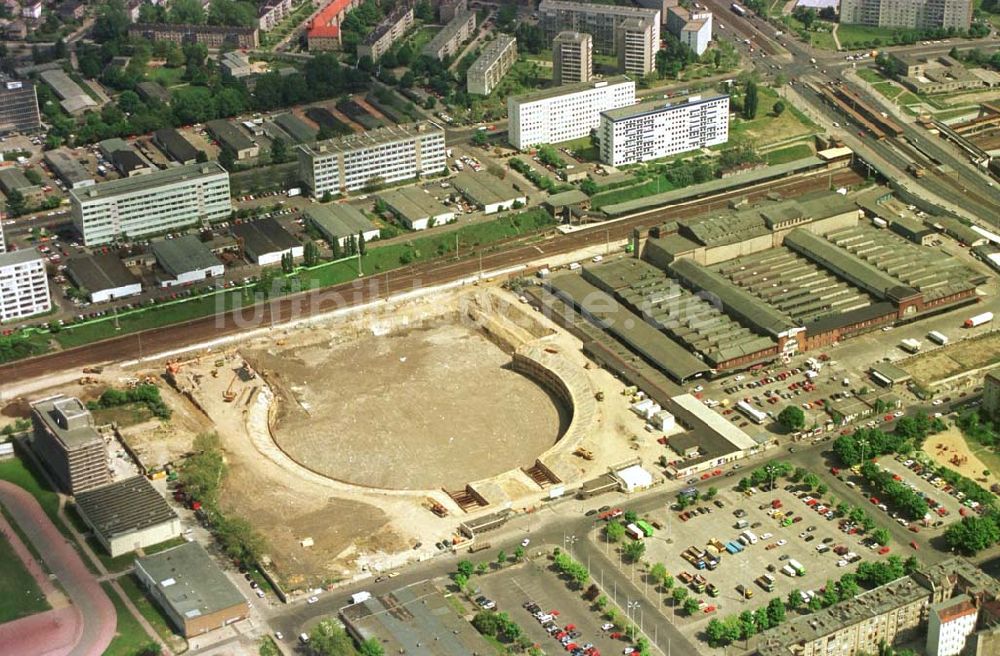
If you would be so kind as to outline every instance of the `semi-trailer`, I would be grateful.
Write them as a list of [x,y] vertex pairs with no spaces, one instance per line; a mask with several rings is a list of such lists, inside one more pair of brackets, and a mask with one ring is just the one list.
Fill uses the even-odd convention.
[[967,328],[972,328],[977,327],[991,321],[994,316],[992,312],[984,312],[967,319],[963,325]]

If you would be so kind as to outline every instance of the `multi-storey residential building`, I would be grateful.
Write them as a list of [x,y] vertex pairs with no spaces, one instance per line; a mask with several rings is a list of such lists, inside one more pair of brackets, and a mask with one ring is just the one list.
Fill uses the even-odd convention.
[[1000,374],[992,371],[987,373],[985,377],[982,401],[982,408],[994,419],[1000,418]]
[[359,4],[359,0],[332,0],[313,18],[307,31],[307,42],[309,51],[338,50],[342,47],[340,26],[347,13]]
[[74,224],[87,245],[107,243],[125,237],[131,238],[162,233],[201,222],[224,220],[232,214],[228,172],[215,161],[160,170],[143,176],[106,182],[70,192]]
[[483,95],[489,95],[497,86],[502,79],[506,75],[517,60],[517,47],[515,38],[500,32],[495,40],[489,43],[483,50],[481,54],[469,69],[467,75],[467,92]]
[[840,7],[840,23],[893,28],[927,29],[950,28],[961,30],[968,30],[972,22],[973,0],[842,0]]
[[707,98],[693,97],[679,104],[672,104],[661,100],[601,112],[599,133],[601,161],[613,166],[642,162],[696,149],[726,143],[728,139],[729,109],[729,96],[722,95]]
[[6,253],[6,249],[5,238],[3,230],[2,225],[0,225],[0,254]]
[[217,49],[227,45],[243,48],[255,48],[259,46],[259,33],[257,28],[249,27],[169,24],[165,23],[147,24],[137,23],[129,27],[128,32],[130,38],[141,38],[151,41],[168,41],[180,44],[188,44],[193,43],[202,44],[211,49]]
[[978,616],[978,607],[968,595],[962,594],[931,606],[928,621],[926,652],[928,656],[958,656],[963,650],[970,635],[975,632]]
[[293,7],[292,0],[267,0],[260,5],[258,13],[258,24],[261,31],[269,31],[278,25],[278,23],[291,13]]
[[6,322],[23,318],[49,311],[51,306],[45,262],[41,255],[34,248],[0,253],[0,321]]
[[430,121],[413,124],[387,127],[298,147],[298,156],[301,177],[315,198],[328,193],[336,194],[442,172],[446,167],[444,130]]
[[452,20],[440,31],[434,37],[423,49],[422,54],[441,60],[454,56],[460,51],[461,45],[475,34],[477,16],[475,12],[463,10],[457,12]]
[[600,125],[600,112],[629,106],[635,103],[635,83],[624,75],[611,78],[558,87],[508,98],[508,140],[515,148],[525,149],[538,144],[562,142],[586,136]]
[[29,132],[37,130],[41,127],[41,122],[36,90],[32,82],[7,80],[0,82],[0,135],[12,132]]
[[638,76],[642,76],[653,71],[655,66],[655,54],[659,47],[659,25],[651,20],[630,17],[621,21],[616,28],[616,51],[618,62],[618,69],[627,74]]
[[413,27],[414,15],[413,7],[409,5],[401,5],[384,18],[357,48],[357,56],[368,56],[374,60],[378,59],[389,50],[391,46],[405,35]]
[[699,11],[693,12],[681,6],[676,6],[668,9],[667,16],[667,30],[698,55],[702,55],[707,48],[712,37],[712,13],[707,11]]
[[588,82],[592,78],[593,66],[592,52],[593,48],[593,40],[590,34],[571,31],[566,31],[558,33],[553,40],[553,81],[556,86]]
[[106,485],[111,482],[108,464],[108,456],[103,437],[95,430],[92,416],[79,399],[58,394],[31,404],[33,431],[31,447],[52,474],[60,488],[69,495]]
[[[620,34],[618,28],[627,18],[637,19],[644,25],[648,26],[648,42],[651,48],[650,59],[654,56],[660,45],[660,27],[662,16],[658,9],[556,0],[542,0],[538,9],[540,25],[544,31],[547,39],[552,41],[559,32],[567,30],[592,34],[594,51],[600,54],[617,56],[619,52],[618,41]],[[634,28],[630,28],[626,33],[631,33]]]
[[439,20],[443,23],[447,23],[453,19],[457,13],[467,10],[468,6],[468,0],[441,0],[438,6],[438,10]]

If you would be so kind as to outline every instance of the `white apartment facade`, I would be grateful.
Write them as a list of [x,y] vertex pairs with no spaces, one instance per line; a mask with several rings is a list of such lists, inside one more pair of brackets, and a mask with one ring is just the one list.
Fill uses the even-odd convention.
[[643,76],[653,71],[655,67],[655,56],[660,44],[659,20],[628,18],[621,21],[616,29],[616,53],[618,60],[618,69],[625,74],[636,76]]
[[707,98],[693,97],[680,104],[670,104],[659,101],[601,112],[599,133],[601,161],[612,166],[617,166],[657,159],[692,150],[726,143],[728,139],[729,113],[729,96],[722,95]]
[[508,98],[508,140],[514,147],[523,150],[539,144],[552,144],[588,136],[592,130],[600,126],[602,112],[627,107],[635,103],[635,83],[623,75],[611,78],[558,87],[546,90]]
[[320,142],[313,146],[301,145],[297,148],[301,177],[315,198],[327,193],[336,194],[362,189],[370,185],[383,185],[438,173],[446,169],[445,137],[442,127],[430,122],[388,127]]
[[928,616],[928,626],[926,646],[926,656],[957,656],[963,652],[968,638],[975,632],[978,616],[978,609],[968,595],[962,594],[931,606]]
[[0,322],[17,320],[37,314],[47,312],[52,308],[44,259],[35,249],[27,249],[0,254]]
[[677,6],[667,10],[667,30],[700,57],[707,49],[712,37],[713,14],[708,11],[700,11],[692,12],[683,7]]
[[206,221],[217,221],[229,218],[232,213],[228,172],[214,161],[156,171],[147,175],[111,181],[71,191],[70,196],[74,224],[87,246],[108,243],[118,239],[160,234]]
[[469,69],[467,75],[467,92],[486,96],[490,94],[509,71],[517,59],[517,49],[515,37],[500,33],[497,38],[486,46],[481,54]]

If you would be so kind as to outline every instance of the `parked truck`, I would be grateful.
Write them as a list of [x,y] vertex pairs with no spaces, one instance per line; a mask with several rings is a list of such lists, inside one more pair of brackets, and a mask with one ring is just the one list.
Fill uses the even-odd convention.
[[901,341],[899,345],[901,349],[911,354],[916,353],[920,350],[921,346],[921,341],[911,338],[906,338]]
[[993,320],[994,316],[992,312],[983,312],[985,313],[978,314],[966,320],[964,324],[965,328],[972,328],[977,327]]
[[805,576],[805,569],[798,561],[794,559],[790,559],[787,563],[795,572],[799,576]]
[[927,334],[927,338],[931,341],[940,345],[944,345],[948,344],[949,340],[947,336],[940,332],[936,331],[932,331]]

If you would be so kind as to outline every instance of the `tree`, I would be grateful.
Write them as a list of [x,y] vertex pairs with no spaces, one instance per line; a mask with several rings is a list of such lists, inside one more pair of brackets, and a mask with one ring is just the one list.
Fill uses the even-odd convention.
[[695,615],[699,609],[699,601],[693,597],[689,597],[684,600],[682,607],[685,613],[691,616]]
[[973,555],[979,551],[990,547],[1000,541],[1000,531],[995,520],[990,516],[980,517],[968,516],[963,518],[960,522],[951,524],[945,531],[944,537],[949,547],[966,554]]
[[778,422],[787,432],[802,430],[805,424],[805,414],[801,407],[791,405],[785,407],[778,415]]
[[13,217],[17,217],[25,213],[27,209],[25,197],[21,192],[15,189],[11,189],[6,195],[6,205],[7,213]]
[[816,488],[817,494],[821,496],[825,495],[829,490],[829,486],[824,483],[820,483]]
[[634,540],[629,542],[622,547],[622,553],[630,562],[637,562],[644,555],[646,546],[642,540]]
[[271,157],[272,163],[278,164],[286,161],[288,157],[287,145],[282,137],[277,137],[272,141],[271,152]]
[[503,565],[507,560],[507,555],[504,550],[500,550],[497,555],[496,559],[497,565]]
[[617,543],[625,536],[625,526],[621,523],[617,521],[609,521],[605,528],[605,533],[606,537],[610,542]]
[[648,573],[654,584],[658,584],[662,582],[663,578],[668,574],[665,565],[662,563],[655,563],[650,569]]
[[461,560],[456,564],[457,573],[461,574],[467,577],[471,576],[474,570],[474,566],[472,562],[468,560]]
[[665,574],[662,579],[662,585],[665,590],[671,590],[674,585],[674,578],[669,574]]
[[754,120],[757,114],[759,100],[756,83],[752,80],[748,80],[746,84],[743,105],[743,118],[747,120]]
[[344,630],[336,623],[330,620],[323,620],[311,631],[309,644],[311,651],[319,656],[348,656],[355,653],[353,642]]
[[359,645],[358,652],[359,656],[384,656],[384,650],[377,638],[372,637],[366,640]]
[[638,519],[638,516],[636,512],[631,510],[626,510],[623,515],[623,519],[625,524],[635,523]]
[[524,547],[518,545],[513,554],[515,561],[520,561],[524,558],[525,554]]
[[671,596],[675,605],[680,604],[688,597],[688,591],[686,588],[678,587],[673,589]]
[[820,479],[815,474],[810,472],[803,479],[803,484],[812,489],[817,487],[820,483]]
[[485,130],[477,130],[474,134],[472,139],[472,143],[477,146],[484,146],[488,144],[488,139]]
[[707,500],[713,499],[718,493],[718,489],[714,486],[710,486],[706,491],[704,498]]
[[786,610],[784,602],[780,598],[776,597],[770,600],[767,607],[767,611],[771,626],[775,626],[785,621],[786,615]]
[[319,261],[319,250],[315,242],[310,240],[305,243],[303,253],[303,262],[306,267],[315,266]]
[[366,241],[363,232],[359,231],[357,238],[358,253],[363,257],[366,253]]
[[799,608],[802,604],[801,592],[797,589],[792,589],[788,594],[786,598],[786,606],[788,609],[795,610]]

